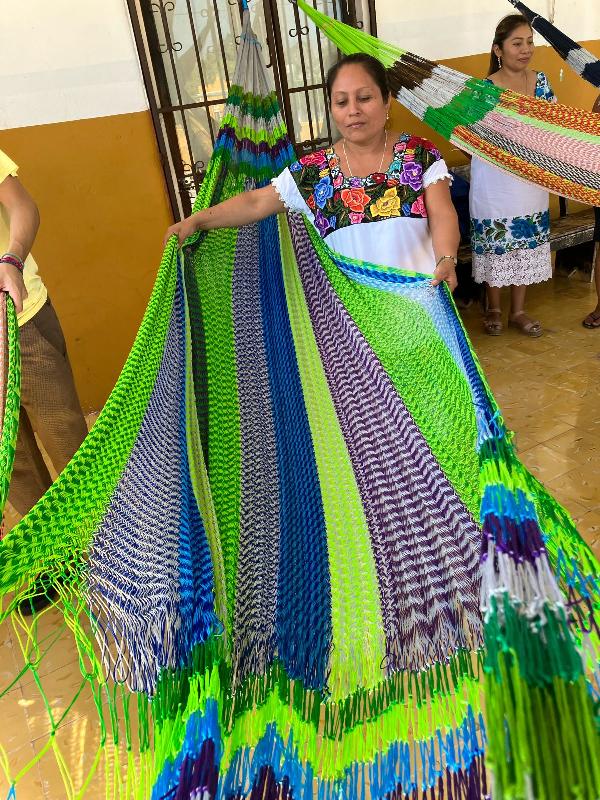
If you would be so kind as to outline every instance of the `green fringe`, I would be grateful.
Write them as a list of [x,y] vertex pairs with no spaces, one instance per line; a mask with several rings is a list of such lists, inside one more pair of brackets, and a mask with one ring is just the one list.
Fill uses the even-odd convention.
[[503,664],[508,663],[510,667],[516,666],[521,680],[529,687],[549,687],[557,677],[566,682],[576,682],[585,675],[582,659],[571,634],[567,617],[564,608],[554,608],[546,603],[533,620],[517,609],[506,591],[501,597],[491,596],[490,609],[485,622],[485,638],[486,644],[485,669],[488,674],[494,674],[496,680],[501,681]]

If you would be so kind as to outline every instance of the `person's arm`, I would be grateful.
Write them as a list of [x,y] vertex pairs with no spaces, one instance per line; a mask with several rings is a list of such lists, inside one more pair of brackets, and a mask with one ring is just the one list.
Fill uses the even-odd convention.
[[[5,209],[9,218],[9,242],[7,251],[17,256],[21,261],[25,260],[30,251],[39,227],[40,220],[37,206],[31,197],[16,177],[8,176],[0,184],[0,203]],[[7,263],[0,263],[0,290],[8,292],[13,300],[18,314],[22,309],[23,301],[27,295],[22,275],[16,267]]]
[[592,111],[595,113],[600,113],[600,96],[599,94],[595,101]]
[[[443,256],[456,257],[460,241],[460,234],[457,215],[450,195],[449,184],[448,180],[441,180],[430,185],[425,191],[425,200],[436,263]],[[457,283],[456,272],[454,262],[449,259],[443,259],[435,269],[433,285],[446,281],[451,291],[455,290]]]
[[169,227],[166,232],[164,240],[165,245],[172,235],[177,235],[180,246],[190,236],[199,230],[207,230],[230,227],[239,227],[257,222],[273,214],[284,212],[286,207],[272,184],[259,189],[244,192],[214,206],[200,211]]

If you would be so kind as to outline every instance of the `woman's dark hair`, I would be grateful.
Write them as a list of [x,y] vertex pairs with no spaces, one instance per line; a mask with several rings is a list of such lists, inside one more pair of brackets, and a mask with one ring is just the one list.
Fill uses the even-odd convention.
[[502,47],[504,43],[518,27],[525,25],[532,30],[529,21],[521,14],[510,14],[505,17],[499,22],[495,32],[490,55],[490,62],[487,75],[495,73],[499,68],[496,54],[494,52],[494,46]]
[[326,86],[330,104],[331,102],[332,87],[341,69],[345,66],[351,64],[357,64],[363,67],[369,74],[380,90],[384,103],[389,99],[390,91],[386,69],[378,59],[366,53],[358,52],[346,56],[341,59],[328,70],[326,81]]

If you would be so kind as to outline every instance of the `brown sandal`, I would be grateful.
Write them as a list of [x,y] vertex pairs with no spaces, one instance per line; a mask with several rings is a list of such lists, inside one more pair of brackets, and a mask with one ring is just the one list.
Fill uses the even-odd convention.
[[501,334],[503,329],[503,325],[501,317],[501,309],[489,308],[486,312],[484,322],[484,329],[487,334],[493,336],[497,336]]
[[[509,316],[508,326],[517,328],[519,330],[525,335],[529,337],[536,338],[542,336],[543,332],[540,322],[536,320],[530,320],[523,310]],[[517,318],[524,318],[520,321],[517,321]]]
[[589,329],[593,329],[600,328],[600,309],[596,309],[586,316],[582,323],[585,328]]

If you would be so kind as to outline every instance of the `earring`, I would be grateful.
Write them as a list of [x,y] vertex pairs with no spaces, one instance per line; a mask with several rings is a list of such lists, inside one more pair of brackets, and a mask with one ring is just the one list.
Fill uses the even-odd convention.
[[502,64],[500,56],[497,56],[498,66],[499,70],[500,69],[502,68]]

